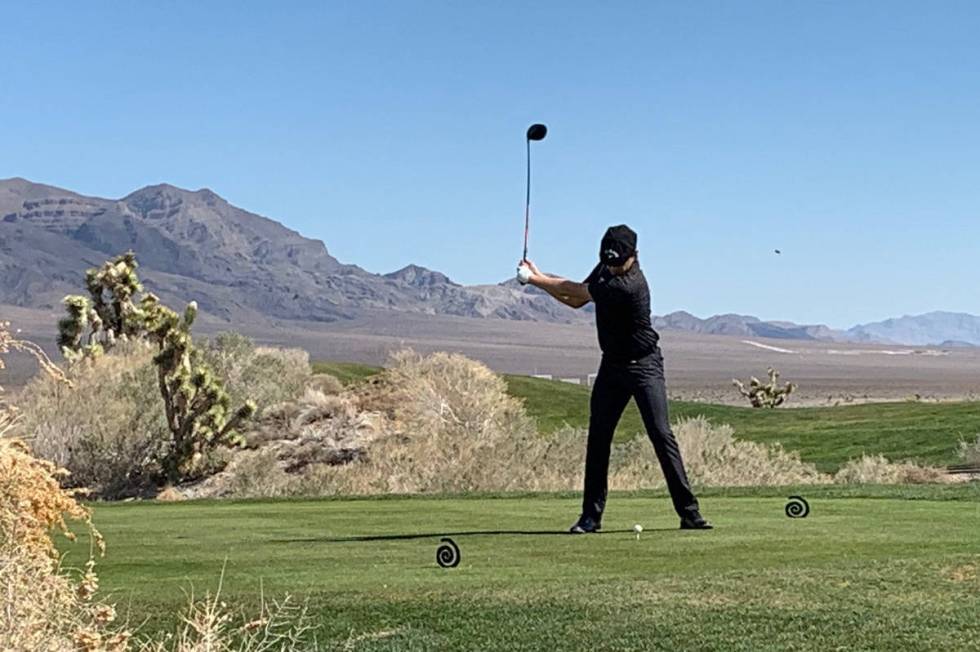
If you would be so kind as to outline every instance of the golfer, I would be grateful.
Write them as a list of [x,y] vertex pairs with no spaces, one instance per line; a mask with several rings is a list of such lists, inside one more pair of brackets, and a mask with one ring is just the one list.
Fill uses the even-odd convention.
[[602,358],[591,396],[582,513],[570,532],[576,535],[600,530],[607,494],[608,472],[611,444],[617,424],[631,397],[635,399],[665,477],[675,510],[680,517],[680,529],[709,529],[713,527],[702,516],[686,475],[678,444],[670,427],[662,355],[658,344],[659,336],[651,324],[650,292],[637,258],[637,234],[625,224],[608,228],[602,239],[600,249],[600,262],[582,283],[541,273],[531,260],[521,262],[529,271],[522,272],[529,283],[544,290],[561,302],[577,309],[591,301],[595,303],[596,323]]

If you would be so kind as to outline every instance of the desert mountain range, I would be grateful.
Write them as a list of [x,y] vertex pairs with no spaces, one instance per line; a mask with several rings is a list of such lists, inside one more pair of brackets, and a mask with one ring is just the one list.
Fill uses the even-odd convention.
[[[56,308],[64,295],[82,290],[85,270],[129,249],[137,253],[145,287],[175,306],[193,299],[209,315],[232,322],[260,316],[292,320],[328,322],[381,313],[439,314],[481,319],[531,320],[558,323],[590,323],[592,310],[575,311],[560,305],[535,288],[523,287],[512,280],[492,285],[462,286],[440,272],[413,265],[385,274],[375,274],[332,257],[322,241],[309,239],[275,221],[235,207],[209,189],[191,191],[164,184],[145,187],[119,199],[96,198],[18,178],[0,180],[0,303],[32,308]],[[718,315],[703,320],[683,311],[654,318],[656,327],[693,332],[802,340],[869,341],[919,345],[980,345],[980,316],[952,313],[932,313],[915,317],[908,316],[836,331],[825,326],[766,321],[743,315]]]

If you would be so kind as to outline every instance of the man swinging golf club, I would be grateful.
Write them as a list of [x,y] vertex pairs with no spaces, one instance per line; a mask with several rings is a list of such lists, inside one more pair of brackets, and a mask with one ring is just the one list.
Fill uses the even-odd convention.
[[637,234],[625,224],[608,228],[601,241],[600,262],[582,283],[541,273],[532,261],[524,259],[518,267],[518,279],[542,289],[561,302],[577,309],[591,301],[595,303],[596,323],[602,358],[591,396],[582,513],[570,532],[576,535],[600,530],[607,494],[608,472],[611,444],[617,424],[631,397],[635,399],[662,469],[682,529],[708,529],[712,527],[700,514],[698,502],[689,485],[678,445],[670,427],[662,355],[658,344],[659,336],[652,326],[649,288],[637,258]]

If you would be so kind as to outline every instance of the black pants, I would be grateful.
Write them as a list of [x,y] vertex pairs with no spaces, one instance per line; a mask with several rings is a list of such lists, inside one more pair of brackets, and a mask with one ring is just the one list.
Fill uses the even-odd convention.
[[682,517],[698,512],[699,507],[688,481],[678,445],[669,424],[668,408],[661,351],[657,349],[654,353],[634,361],[618,363],[603,359],[593,386],[590,405],[590,419],[585,470],[584,494],[582,515],[601,522],[608,490],[608,472],[611,444],[616,427],[630,398],[635,398],[648,434],[662,469],[676,513]]

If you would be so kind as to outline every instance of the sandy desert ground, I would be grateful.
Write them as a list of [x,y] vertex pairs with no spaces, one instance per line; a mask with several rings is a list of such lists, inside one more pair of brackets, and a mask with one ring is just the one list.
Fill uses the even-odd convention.
[[[874,400],[906,400],[917,395],[923,400],[980,399],[980,348],[933,348],[745,338],[666,331],[660,333],[671,394],[677,398],[738,404],[743,401],[731,384],[732,377],[764,376],[767,366],[773,365],[800,387],[792,402],[796,405],[828,404]],[[211,333],[236,329],[264,343],[305,348],[312,358],[382,364],[390,352],[407,346],[422,352],[441,350],[458,352],[483,361],[496,371],[520,374],[543,374],[584,380],[596,369],[600,356],[592,327],[497,320],[482,320],[437,316],[383,313],[373,317],[333,323],[286,322],[261,319],[234,325],[203,316],[198,332]],[[57,312],[0,306],[0,319],[10,320],[28,336],[53,351]],[[0,383],[18,387],[32,371],[24,360],[16,360],[9,370],[0,373]]]

